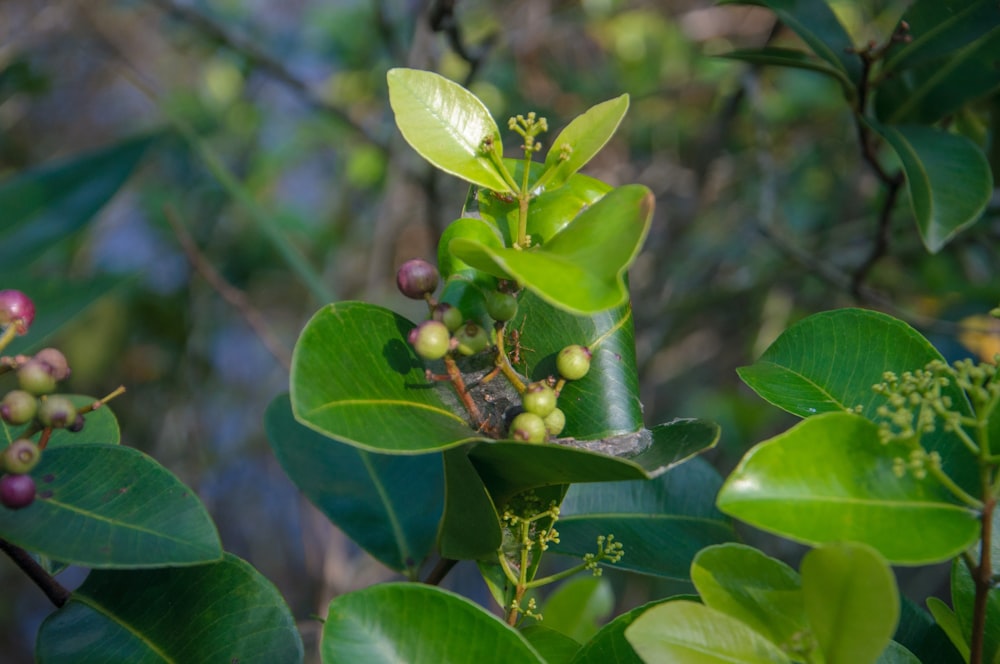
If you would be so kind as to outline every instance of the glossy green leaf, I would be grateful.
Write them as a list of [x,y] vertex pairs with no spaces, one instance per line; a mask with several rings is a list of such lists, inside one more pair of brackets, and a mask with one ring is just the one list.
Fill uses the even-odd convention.
[[[932,475],[917,480],[911,472],[897,478],[893,470],[895,458],[909,459],[910,447],[898,442],[880,443],[876,424],[850,413],[828,413],[806,419],[786,432],[755,446],[741,461],[720,490],[718,505],[723,512],[757,527],[812,546],[846,539],[871,545],[894,564],[925,564],[949,559],[973,544],[980,534],[976,512],[960,504]],[[934,538],[925,537],[928,532],[936,533]]]
[[653,480],[580,485],[572,485],[562,504],[557,528],[560,534],[560,542],[549,545],[552,551],[579,557],[595,551],[597,537],[611,534],[625,546],[625,555],[613,568],[678,579],[688,579],[692,559],[705,547],[736,539],[731,522],[714,507],[714,500],[722,479],[706,461],[694,459]]
[[926,601],[929,609],[939,627],[943,630],[954,647],[959,652],[963,662],[968,662],[970,657],[970,646],[963,633],[962,627],[958,618],[954,611],[938,598],[929,596]]
[[[951,597],[955,615],[961,630],[962,640],[966,643],[971,643],[976,588],[970,571],[961,558],[957,558],[952,562],[951,577]],[[996,662],[1000,657],[1000,590],[992,587],[986,597],[986,621],[983,642],[983,662]]]
[[[892,371],[897,374],[922,368],[931,360],[943,361],[942,356],[924,337],[904,322],[879,312],[857,309],[840,309],[813,315],[795,324],[783,333],[752,366],[737,369],[741,379],[765,400],[800,417],[808,417],[818,413],[842,411],[861,406],[861,414],[874,420],[884,400],[872,390],[872,386],[881,382],[884,371]],[[922,445],[941,454],[943,465],[949,475],[968,491],[978,492],[978,464],[956,435],[939,429],[922,437]],[[971,414],[965,396],[951,385],[942,392],[952,400],[953,407]]]
[[841,542],[824,545],[807,553],[801,562],[802,594],[809,623],[827,664],[863,664],[876,661],[889,644],[899,618],[899,597],[894,575],[887,562],[876,550],[862,544]]
[[553,140],[546,155],[545,164],[546,169],[552,169],[552,175],[546,177],[545,186],[549,189],[554,189],[563,185],[571,175],[578,171],[592,159],[614,135],[629,106],[629,96],[624,94],[616,98],[597,104],[569,123]]
[[480,559],[494,556],[501,543],[502,535],[498,511],[489,492],[471,462],[465,449],[452,449],[444,452],[445,494],[444,514],[441,525],[438,545],[442,556],[453,559]]
[[541,609],[545,626],[563,634],[580,643],[587,641],[599,630],[601,624],[614,610],[614,594],[610,582],[602,577],[580,576],[560,584],[546,600]]
[[580,649],[580,644],[571,638],[549,627],[535,623],[520,629],[522,635],[542,658],[546,664],[569,664]]
[[490,285],[495,285],[496,279],[475,270],[470,266],[462,261],[448,250],[448,246],[452,239],[462,237],[499,250],[505,245],[498,229],[490,223],[479,217],[464,216],[449,224],[442,235],[439,244],[437,258],[437,265],[442,279],[446,281],[454,275],[461,275],[470,281],[474,281],[485,286]]
[[476,96],[461,86],[435,73],[411,69],[393,68],[387,74],[390,104],[395,115],[396,123],[407,142],[425,159],[437,168],[470,182],[494,191],[513,192],[513,189],[490,158],[484,154],[484,141],[490,141],[497,160],[503,155],[500,132],[488,109]]
[[766,65],[779,66],[819,72],[835,79],[839,82],[847,95],[853,94],[853,84],[843,70],[808,54],[797,50],[778,47],[765,47],[754,49],[739,49],[722,54],[722,57],[748,62],[757,65]]
[[909,25],[909,41],[895,41],[886,52],[882,72],[889,74],[931,62],[945,56],[952,56],[965,47],[976,42],[1000,25],[1000,9],[993,0],[914,0],[900,19]]
[[689,601],[671,601],[651,608],[636,619],[625,631],[625,636],[645,664],[734,664],[785,664],[790,662],[787,656],[773,643],[738,620],[704,605]]
[[37,257],[82,228],[114,195],[131,174],[146,151],[160,136],[146,135],[127,140],[97,151],[87,153],[18,173],[0,182],[0,263],[4,270],[13,271],[34,261]]
[[440,450],[481,439],[462,417],[446,406],[433,385],[426,379],[424,366],[405,339],[413,324],[387,309],[361,302],[342,302],[328,305],[315,314],[300,335],[294,351],[290,384],[292,409],[297,419],[310,428],[343,442],[374,452],[416,454]]
[[775,643],[788,643],[811,631],[806,617],[800,575],[782,562],[746,545],[734,543],[706,547],[695,558],[691,568],[691,579],[705,604],[740,621]]
[[[103,406],[85,414],[85,425],[81,431],[74,433],[64,429],[54,429],[47,445],[47,449],[77,444],[90,443],[116,445],[120,443],[120,430],[118,422],[110,407]],[[14,427],[0,420],[0,450],[4,449],[10,442],[20,437],[29,429],[30,425]],[[82,395],[61,395],[68,397],[78,409],[95,403],[95,398]],[[39,435],[33,435],[32,440],[38,441]]]
[[219,662],[247,664],[297,663],[303,660],[303,646],[293,617],[277,589],[248,563],[228,554],[220,562],[190,567],[121,571],[93,571],[64,607],[47,617],[37,637],[36,661],[42,664],[107,664],[114,662],[133,664],[160,664],[180,662],[187,664],[214,664]]
[[444,478],[440,453],[416,456],[380,455],[337,442],[299,424],[292,414],[289,400],[287,395],[275,398],[264,415],[267,435],[277,459],[296,486],[315,506],[356,543],[389,568],[415,577],[422,562],[434,546],[443,507]]
[[373,664],[407,662],[433,662],[437,664],[476,664],[545,663],[521,634],[467,599],[436,587],[419,584],[388,583],[341,595],[332,601],[324,624],[320,651],[324,664],[359,663]]
[[937,252],[957,234],[978,220],[992,195],[992,176],[988,161],[980,148],[967,138],[928,127],[912,125],[900,126],[877,125],[872,123],[873,128],[882,135],[898,156],[905,176],[912,209],[925,247],[932,253]]
[[[893,638],[897,642],[911,652],[922,662],[935,662],[935,664],[961,664],[965,661],[953,645],[945,632],[936,623],[931,614],[906,597],[902,595],[900,620]],[[945,608],[950,614],[950,609]]]
[[554,306],[575,313],[594,313],[625,304],[628,298],[624,274],[639,252],[651,223],[654,201],[652,193],[642,185],[626,185],[612,191],[582,212],[568,225],[543,245],[524,250],[513,248],[498,249],[464,238],[456,238],[449,243],[449,250],[466,263],[477,269],[497,277],[514,280]]
[[880,655],[876,661],[876,664],[922,664],[920,659],[904,646],[894,641],[890,641],[887,647]]
[[127,568],[197,564],[218,560],[223,554],[215,527],[204,507],[193,492],[153,459],[132,448],[109,445],[80,444],[46,449],[39,464],[31,473],[38,487],[38,496],[30,506],[16,511],[0,509],[0,537],[29,550],[60,561],[96,568]]
[[637,655],[625,636],[625,630],[641,615],[653,607],[668,601],[675,601],[679,598],[657,600],[646,604],[619,615],[605,626],[601,630],[582,646],[571,661],[571,664],[606,664],[611,661],[617,664],[642,664],[643,660]]

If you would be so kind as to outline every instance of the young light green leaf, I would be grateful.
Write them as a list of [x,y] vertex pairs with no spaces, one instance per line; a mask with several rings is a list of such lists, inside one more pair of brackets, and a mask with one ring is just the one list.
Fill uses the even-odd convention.
[[964,662],[968,662],[970,657],[970,645],[963,635],[962,627],[955,612],[937,597],[929,597],[926,601],[927,605],[937,624],[945,633],[952,644],[959,652]]
[[426,160],[441,170],[493,191],[512,193],[514,189],[487,152],[492,151],[498,161],[502,156],[502,141],[498,127],[483,102],[463,87],[435,73],[411,69],[396,68],[389,70],[387,77],[390,103],[395,115],[396,123],[407,142]]
[[[911,565],[945,561],[972,545],[980,535],[977,512],[961,504],[931,475],[919,480],[911,471],[899,478],[894,471],[898,459],[909,459],[910,447],[898,442],[880,443],[876,424],[856,415],[836,412],[810,417],[788,431],[753,447],[725,482],[717,502],[723,512],[765,530],[811,545],[850,539],[870,545],[895,564]],[[935,532],[935,538],[924,537],[925,532]]]
[[42,625],[37,638],[36,659],[41,664],[77,664],[115,661],[133,664],[161,664],[165,662],[265,664],[303,662],[303,645],[294,619],[277,589],[248,563],[229,554],[219,562],[191,567],[120,571],[93,571],[64,607],[49,616]]
[[433,662],[437,664],[465,664],[469,662],[480,664],[545,664],[541,657],[521,634],[467,599],[436,587],[422,584],[388,583],[341,595],[332,601],[323,628],[320,652],[324,664],[396,664],[400,662]]
[[625,631],[626,639],[646,664],[734,664],[790,664],[790,660],[778,646],[743,623],[719,611],[695,602],[681,600],[668,602],[653,607],[637,618]]
[[540,612],[544,619],[545,626],[563,634],[581,643],[590,639],[599,629],[601,624],[611,613],[614,607],[614,594],[610,582],[603,577],[581,576],[559,585],[543,604]]
[[881,125],[871,122],[871,126],[882,136],[897,154],[905,175],[912,210],[916,218],[919,232],[927,250],[935,254],[956,235],[979,219],[992,194],[992,177],[989,164],[982,151],[966,137],[923,126],[895,126]]
[[963,659],[943,629],[935,622],[935,618],[927,611],[902,594],[900,620],[893,638],[897,642],[915,655],[922,662],[934,662],[938,664],[963,664],[968,658]]
[[826,664],[873,664],[890,643],[900,614],[899,597],[894,575],[887,562],[877,551],[865,545],[851,542],[841,542],[824,545],[807,553],[801,564],[802,592],[808,622],[823,654]]
[[613,136],[629,107],[629,96],[624,94],[618,97],[593,106],[566,126],[554,140],[546,155],[545,164],[547,171],[551,169],[551,174],[544,175],[546,189],[555,189],[565,184],[569,177],[578,171],[592,159]]

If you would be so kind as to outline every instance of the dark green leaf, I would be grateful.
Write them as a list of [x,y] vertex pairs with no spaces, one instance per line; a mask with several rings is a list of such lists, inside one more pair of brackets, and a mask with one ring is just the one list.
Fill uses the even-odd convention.
[[546,627],[565,635],[579,643],[585,642],[597,633],[602,622],[610,615],[614,608],[614,593],[610,583],[602,577],[580,576],[559,585],[543,604],[541,611]]
[[221,562],[190,567],[123,571],[93,571],[67,604],[44,621],[38,635],[36,657],[39,664],[161,664],[171,662],[190,664],[234,663],[247,664],[297,663],[303,661],[303,647],[294,619],[280,594],[270,582],[245,561],[228,554]]
[[[931,475],[919,480],[910,471],[898,478],[894,472],[895,458],[909,459],[910,446],[898,442],[880,443],[876,424],[854,414],[833,412],[808,418],[788,431],[754,447],[731,474],[719,494],[718,505],[723,512],[761,528],[810,545],[849,540],[871,545],[894,564],[923,564],[944,561],[962,552],[979,538],[979,525],[976,512],[962,505]],[[925,537],[927,532],[936,533],[934,538]]]
[[389,583],[338,596],[331,603],[324,626],[320,650],[324,664],[357,663],[373,664],[407,662],[432,662],[436,664],[476,664],[544,663],[540,656],[519,633],[478,606],[462,597],[436,587],[419,584]]
[[445,494],[445,504],[438,545],[442,556],[453,559],[480,559],[494,556],[500,547],[502,536],[498,512],[486,487],[470,461],[466,449],[452,449],[444,452]]
[[[971,643],[976,588],[970,571],[961,558],[957,558],[952,562],[951,579],[952,604],[965,643]],[[992,587],[987,594],[985,624],[983,643],[983,662],[996,662],[1000,657],[1000,590]]]
[[276,457],[300,491],[349,537],[386,566],[414,577],[435,543],[443,506],[444,479],[441,454],[413,456],[380,455],[340,443],[303,426],[294,419],[287,395],[274,399],[265,415],[267,434]]
[[875,664],[921,664],[921,660],[904,646],[894,641],[890,641],[886,649],[880,655]]
[[195,494],[154,460],[135,449],[113,445],[80,444],[46,449],[39,464],[31,473],[38,487],[38,498],[29,506],[19,510],[0,510],[0,537],[29,550],[59,561],[97,568],[129,568],[197,564],[218,560],[223,554],[214,524]]
[[877,125],[872,123],[873,128],[883,136],[898,156],[905,176],[911,204],[924,245],[932,253],[937,252],[957,234],[974,223],[981,215],[992,195],[992,176],[989,164],[983,152],[967,138],[928,127],[912,125],[902,126]]
[[912,601],[902,596],[900,621],[893,639],[913,653],[922,662],[935,662],[935,664],[960,664],[964,661],[945,633],[935,622],[930,614]]
[[1000,7],[992,0],[915,0],[907,9],[900,19],[909,25],[909,41],[895,41],[886,53],[882,72],[887,75],[930,62],[942,57],[949,56],[976,42],[1000,25]]
[[618,664],[643,664],[643,660],[637,655],[625,637],[625,630],[630,625],[641,615],[651,608],[669,600],[656,600],[620,615],[606,625],[580,649],[572,660],[570,664],[607,664],[611,662]]
[[540,655],[546,664],[569,664],[580,649],[580,644],[569,637],[551,628],[537,624],[532,624],[520,629],[522,635]]
[[773,65],[819,72],[836,79],[841,85],[847,96],[854,95],[853,84],[842,69],[832,66],[825,61],[797,50],[778,47],[766,47],[757,49],[739,49],[722,54],[722,57],[743,61],[758,65]]
[[618,97],[593,106],[584,113],[576,118],[554,139],[545,159],[545,168],[553,170],[553,174],[546,177],[545,186],[550,190],[561,186],[596,155],[613,135],[629,107],[629,98],[626,93]]

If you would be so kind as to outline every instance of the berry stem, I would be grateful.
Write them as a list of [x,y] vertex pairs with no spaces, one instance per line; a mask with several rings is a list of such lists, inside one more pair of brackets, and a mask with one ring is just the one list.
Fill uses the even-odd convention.
[[70,598],[71,593],[37,563],[27,551],[3,539],[0,539],[0,550],[7,554],[11,559],[43,592],[50,601],[58,608],[62,608]]
[[17,326],[15,322],[10,322],[0,335],[0,352],[17,336]]
[[458,396],[472,419],[474,424],[477,429],[483,424],[483,418],[476,404],[468,392],[461,374],[453,358],[449,354],[443,358],[447,373],[455,389]]
[[525,384],[510,363],[505,347],[505,326],[497,329],[497,353],[496,364],[513,387],[517,390],[519,394],[523,394],[526,388]]
[[51,437],[53,430],[51,427],[47,427],[42,430],[42,434],[37,444],[39,450],[44,450],[46,447]]

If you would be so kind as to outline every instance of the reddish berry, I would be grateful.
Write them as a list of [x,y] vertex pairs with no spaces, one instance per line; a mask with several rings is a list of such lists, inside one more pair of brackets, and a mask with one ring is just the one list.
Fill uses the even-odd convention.
[[19,384],[22,390],[37,396],[48,394],[54,391],[56,387],[56,380],[47,364],[31,359],[24,364],[18,369],[17,374]]
[[410,332],[408,339],[418,355],[424,359],[429,360],[441,359],[448,352],[450,345],[450,333],[443,323],[433,320],[426,320]]
[[31,299],[21,291],[15,290],[0,290],[0,325],[14,324],[18,334],[22,335],[27,332],[35,317],[35,307]]
[[396,280],[399,291],[407,297],[414,299],[424,299],[426,295],[433,293],[439,283],[439,272],[435,266],[421,259],[412,259],[403,264],[398,270]]
[[63,353],[57,349],[53,348],[45,348],[36,353],[33,359],[47,365],[54,378],[58,381],[66,379],[71,373],[68,363]]
[[77,411],[75,406],[68,398],[58,395],[54,395],[43,399],[39,407],[37,418],[44,427],[63,428],[74,424],[77,416]]
[[9,424],[16,425],[26,424],[35,417],[38,407],[38,400],[34,395],[22,390],[11,390],[4,397],[0,405],[0,417]]
[[26,439],[19,439],[12,442],[3,452],[1,459],[4,467],[7,472],[14,474],[24,474],[30,472],[37,464],[40,460],[41,456],[41,451],[33,441]]
[[0,502],[9,509],[18,509],[26,507],[34,501],[36,490],[35,482],[30,475],[7,474],[0,478]]

